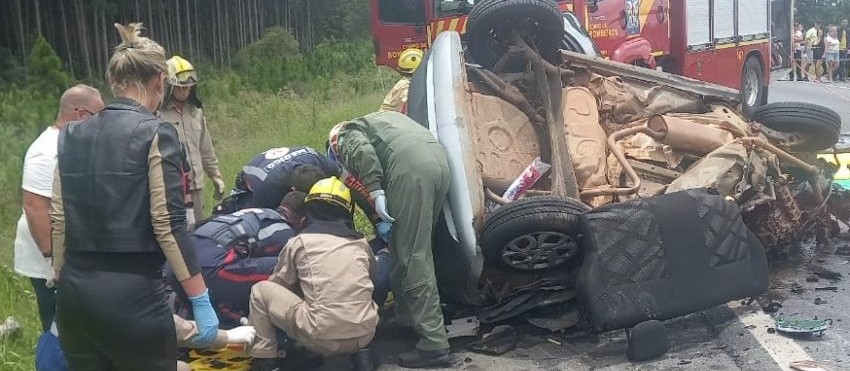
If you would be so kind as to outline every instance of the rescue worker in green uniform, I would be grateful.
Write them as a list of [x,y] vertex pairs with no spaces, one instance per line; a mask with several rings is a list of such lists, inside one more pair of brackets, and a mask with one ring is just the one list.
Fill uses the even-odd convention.
[[389,111],[375,113],[339,124],[331,130],[328,145],[329,157],[339,162],[362,182],[368,190],[381,221],[393,223],[389,241],[391,261],[391,284],[396,304],[396,313],[402,323],[412,324],[420,337],[414,351],[399,355],[399,366],[413,368],[449,365],[451,360],[435,275],[432,248],[432,234],[436,220],[447,196],[450,178],[446,152],[429,131],[401,113]]

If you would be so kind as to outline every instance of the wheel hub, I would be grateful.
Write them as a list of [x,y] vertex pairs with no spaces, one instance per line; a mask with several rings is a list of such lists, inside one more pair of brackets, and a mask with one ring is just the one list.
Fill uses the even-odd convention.
[[538,270],[558,266],[574,256],[578,250],[578,245],[573,237],[559,232],[534,232],[517,237],[506,244],[503,251],[502,259],[507,265],[520,270]]
[[757,73],[754,69],[750,69],[746,72],[744,88],[744,98],[747,106],[753,107],[757,103],[759,88],[758,84],[759,78]]

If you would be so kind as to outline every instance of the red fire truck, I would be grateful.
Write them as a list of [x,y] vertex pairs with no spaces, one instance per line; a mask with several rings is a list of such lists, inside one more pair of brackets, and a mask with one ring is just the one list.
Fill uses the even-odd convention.
[[[562,12],[573,12],[582,23],[604,57],[620,62],[654,68],[741,90],[744,110],[748,113],[766,101],[771,59],[771,5],[786,9],[788,25],[782,24],[781,29],[790,29],[791,0],[567,0],[557,2]],[[441,31],[452,30],[465,34],[467,26],[467,16],[476,2],[472,0],[371,0],[372,26],[377,64],[394,67],[400,51],[413,47],[426,49]],[[516,2],[517,7],[530,0],[503,0]]]

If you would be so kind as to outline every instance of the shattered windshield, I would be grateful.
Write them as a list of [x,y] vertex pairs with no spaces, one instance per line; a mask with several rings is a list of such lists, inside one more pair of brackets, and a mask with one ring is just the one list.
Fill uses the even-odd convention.
[[442,17],[454,15],[461,15],[468,14],[471,10],[476,0],[463,0],[457,1],[443,0],[440,1],[436,2],[437,6],[436,12],[439,17]]

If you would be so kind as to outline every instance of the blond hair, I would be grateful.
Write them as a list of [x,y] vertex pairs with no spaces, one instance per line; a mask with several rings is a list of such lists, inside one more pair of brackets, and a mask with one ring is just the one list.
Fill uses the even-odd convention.
[[137,88],[141,94],[146,94],[145,84],[155,77],[166,72],[166,55],[163,47],[149,38],[140,36],[143,23],[132,23],[125,25],[114,23],[122,41],[115,49],[108,66],[106,77],[112,91],[115,95],[119,95],[131,87]]

